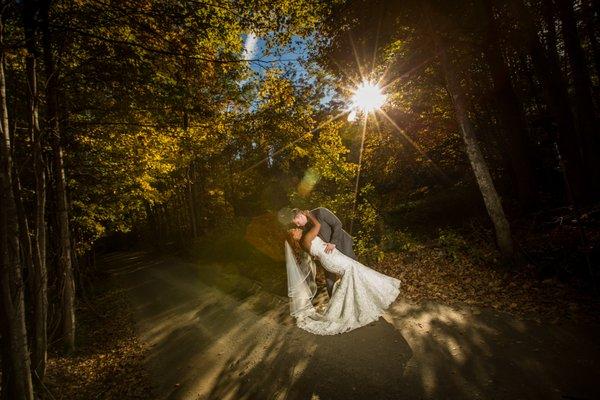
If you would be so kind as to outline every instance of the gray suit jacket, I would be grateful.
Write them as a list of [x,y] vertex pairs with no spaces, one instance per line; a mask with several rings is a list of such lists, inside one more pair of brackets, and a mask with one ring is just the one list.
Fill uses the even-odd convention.
[[[340,252],[356,260],[357,258],[353,250],[353,238],[342,228],[342,224],[338,217],[325,207],[319,207],[310,211],[320,223],[321,227],[318,235],[325,243],[333,243]],[[309,229],[312,224],[309,221],[304,228],[305,233]]]

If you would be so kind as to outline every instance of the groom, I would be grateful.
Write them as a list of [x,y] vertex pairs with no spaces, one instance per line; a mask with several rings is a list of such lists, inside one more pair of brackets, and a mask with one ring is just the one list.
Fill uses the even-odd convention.
[[[318,235],[326,244],[325,250],[328,254],[337,248],[340,252],[356,260],[357,258],[353,250],[353,238],[342,228],[342,224],[338,217],[325,207],[319,207],[310,211],[313,216],[318,220],[321,225]],[[297,227],[302,228],[305,233],[310,228],[311,224],[301,210],[297,209],[292,209],[292,221]],[[325,270],[327,286],[327,292],[331,298],[334,283],[338,277],[333,273]]]

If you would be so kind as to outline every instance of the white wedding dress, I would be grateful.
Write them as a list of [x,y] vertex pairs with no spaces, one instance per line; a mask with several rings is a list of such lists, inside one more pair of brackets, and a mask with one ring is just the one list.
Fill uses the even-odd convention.
[[[377,320],[397,297],[400,291],[400,280],[378,272],[345,255],[336,249],[329,254],[325,252],[325,242],[317,236],[311,243],[310,254],[317,257],[325,269],[342,276],[334,285],[331,297],[326,309],[323,313],[319,313],[312,305],[312,295],[305,296],[306,305],[293,314],[299,327],[309,332],[320,335],[332,335],[349,331],[366,325]],[[310,293],[310,289],[305,289],[303,293]]]

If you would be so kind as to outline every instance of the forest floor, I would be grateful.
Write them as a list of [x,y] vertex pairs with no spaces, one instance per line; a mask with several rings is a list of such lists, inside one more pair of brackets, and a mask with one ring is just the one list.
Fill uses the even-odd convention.
[[[477,398],[488,399],[600,399],[600,342],[600,325],[587,317],[579,306],[566,305],[567,313],[559,318],[546,319],[545,308],[538,309],[536,318],[522,317],[519,311],[530,312],[527,293],[545,292],[520,280],[511,287],[502,277],[488,282],[491,303],[473,303],[472,296],[454,297],[452,287],[467,280],[467,276],[452,277],[452,271],[439,271],[431,283],[425,275],[403,274],[403,292],[399,299],[378,322],[345,334],[325,337],[315,336],[296,328],[288,313],[283,268],[271,270],[273,285],[248,278],[242,264],[188,262],[176,257],[158,256],[139,251],[109,253],[98,260],[98,267],[110,274],[115,289],[127,299],[135,326],[135,342],[142,344],[140,371],[148,371],[152,384],[145,398],[168,399],[399,399]],[[375,266],[381,270],[416,260],[397,260]],[[432,300],[416,294],[423,292],[440,293]],[[326,294],[321,286],[318,301],[326,301]],[[449,285],[442,287],[443,275],[448,273]]]
[[471,255],[458,251],[450,251],[446,248],[416,245],[404,252],[390,253],[381,261],[373,263],[373,267],[382,272],[398,278],[403,281],[403,297],[414,302],[433,301],[466,309],[476,314],[485,309],[501,311],[516,317],[541,323],[561,324],[576,323],[600,323],[600,303],[587,282],[587,287],[583,288],[575,282],[567,283],[554,277],[540,278],[538,269],[530,264],[513,268],[504,267],[500,265],[491,266],[489,260],[495,253],[484,256],[484,260],[478,260]]
[[95,278],[93,290],[80,294],[77,310],[77,319],[78,325],[76,349],[73,354],[66,356],[60,352],[60,343],[52,343],[48,361],[47,375],[44,386],[38,390],[42,398],[53,400],[135,400],[150,399],[151,378],[144,361],[147,354],[147,347],[138,337],[135,330],[135,324],[125,291],[114,284],[107,274],[99,273]]

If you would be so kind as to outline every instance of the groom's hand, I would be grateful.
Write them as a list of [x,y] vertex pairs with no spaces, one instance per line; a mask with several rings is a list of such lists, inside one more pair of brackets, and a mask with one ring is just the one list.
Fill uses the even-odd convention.
[[335,244],[331,243],[327,243],[325,247],[325,252],[329,254],[330,253],[336,248]]

